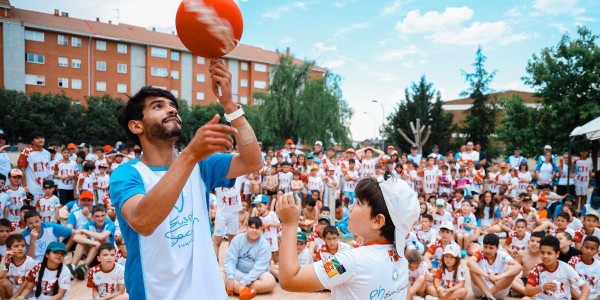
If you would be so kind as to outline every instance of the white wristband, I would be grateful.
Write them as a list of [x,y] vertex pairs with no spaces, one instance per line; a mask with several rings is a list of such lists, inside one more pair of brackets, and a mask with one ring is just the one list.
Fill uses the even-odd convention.
[[227,122],[231,123],[234,120],[244,115],[245,113],[242,107],[239,104],[237,105],[238,109],[230,114],[225,113],[224,116]]

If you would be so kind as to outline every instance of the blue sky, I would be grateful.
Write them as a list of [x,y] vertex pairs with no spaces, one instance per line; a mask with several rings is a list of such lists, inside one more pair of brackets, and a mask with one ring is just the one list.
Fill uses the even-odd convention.
[[[404,89],[424,75],[441,93],[444,100],[457,99],[459,93],[467,87],[460,70],[471,71],[476,49],[480,44],[487,58],[487,71],[498,70],[492,87],[497,90],[531,90],[521,82],[528,59],[543,48],[556,45],[564,32],[574,33],[577,25],[584,25],[600,35],[600,1],[588,0],[535,0],[471,1],[407,0],[392,1],[342,0],[301,0],[297,1],[253,0],[238,0],[245,22],[242,43],[259,46],[271,50],[290,48],[295,57],[312,60],[342,76],[342,94],[355,112],[351,127],[353,139],[358,140],[371,137],[382,121],[382,108],[371,100],[376,99],[384,105],[386,115],[392,113],[404,95]],[[180,1],[150,0],[106,0],[102,1],[80,0],[11,0],[15,7],[52,13],[55,8],[69,12],[71,17],[116,21],[118,16],[121,22],[147,27],[155,26],[160,31],[171,32],[174,28],[175,13]]]

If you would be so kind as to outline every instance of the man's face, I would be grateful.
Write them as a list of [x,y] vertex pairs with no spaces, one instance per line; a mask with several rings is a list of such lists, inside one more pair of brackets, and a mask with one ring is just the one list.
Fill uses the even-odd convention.
[[45,138],[40,136],[41,137],[35,137],[32,141],[32,145],[38,147],[43,147],[45,143]]
[[148,97],[145,101],[145,105],[143,111],[144,116],[142,120],[143,127],[146,132],[146,135],[152,139],[172,139],[177,140],[181,137],[182,131],[182,123],[177,111],[176,104],[164,97]]
[[85,198],[83,198],[79,200],[79,205],[82,207],[87,207],[91,208],[93,200],[91,199]]
[[316,144],[314,145],[315,151],[315,152],[320,151],[322,150],[322,146],[318,144]]
[[469,144],[468,142],[466,146],[467,150],[468,151],[472,151],[474,147],[474,146],[472,142],[469,142]]
[[582,255],[593,259],[593,258],[598,252],[598,246],[600,246],[596,243],[591,241],[588,241],[583,243],[581,251],[582,251]]
[[93,218],[97,226],[103,226],[105,221],[106,215],[106,213],[101,211],[100,211],[93,213]]

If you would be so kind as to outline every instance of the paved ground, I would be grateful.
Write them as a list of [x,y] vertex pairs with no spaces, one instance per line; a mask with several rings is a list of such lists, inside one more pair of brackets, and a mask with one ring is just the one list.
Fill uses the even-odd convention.
[[[274,300],[278,299],[293,300],[319,300],[330,299],[330,292],[306,293],[292,293],[283,291],[279,285],[278,285],[272,293],[264,295],[259,295],[254,299],[263,300]],[[87,281],[80,281],[76,279],[72,281],[71,288],[68,299],[85,300],[89,300],[91,296],[91,289],[87,288],[86,285]],[[470,286],[470,277],[467,271],[466,274],[467,277],[466,282],[466,286],[469,292],[467,299],[476,299],[472,294]],[[228,242],[225,241],[222,245],[219,257],[224,261],[227,245],[228,247]],[[463,266],[466,271],[466,261],[464,258],[462,261]],[[508,299],[521,299],[521,297],[509,297]],[[237,299],[237,297],[230,297],[230,299]]]

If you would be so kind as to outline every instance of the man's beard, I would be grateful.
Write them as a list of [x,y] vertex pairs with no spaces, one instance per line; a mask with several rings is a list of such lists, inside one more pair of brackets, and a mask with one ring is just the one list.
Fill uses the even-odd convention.
[[147,128],[148,134],[152,139],[169,139],[175,137],[178,139],[182,136],[182,131],[180,126],[176,126],[171,129],[166,128],[165,124],[161,122],[157,124],[144,124],[144,128]]

